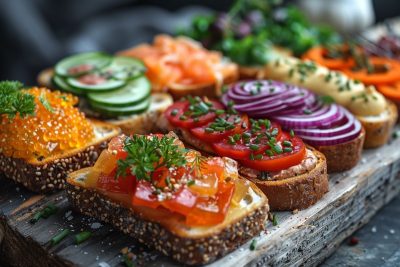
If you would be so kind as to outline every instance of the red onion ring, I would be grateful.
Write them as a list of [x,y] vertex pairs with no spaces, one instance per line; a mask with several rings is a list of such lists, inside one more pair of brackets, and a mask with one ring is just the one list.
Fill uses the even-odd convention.
[[226,106],[230,101],[234,101],[234,107],[238,112],[245,113],[250,117],[255,118],[268,118],[281,124],[282,128],[286,130],[294,130],[296,134],[302,138],[307,143],[315,146],[336,145],[350,141],[359,136],[362,129],[360,122],[348,111],[344,108],[336,104],[325,104],[318,100],[317,96],[313,93],[303,88],[276,81],[260,80],[242,82],[231,85],[228,90],[222,97],[222,101]]

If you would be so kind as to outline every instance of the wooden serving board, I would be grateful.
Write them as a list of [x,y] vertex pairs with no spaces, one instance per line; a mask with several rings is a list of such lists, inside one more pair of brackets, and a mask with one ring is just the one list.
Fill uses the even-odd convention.
[[[270,221],[266,225],[267,231],[256,237],[256,249],[251,251],[249,242],[230,254],[209,265],[212,266],[296,266],[300,265],[315,266],[329,256],[342,241],[356,230],[369,221],[376,211],[392,199],[400,190],[400,138],[396,138],[382,148],[364,151],[362,159],[358,166],[348,172],[330,175],[330,191],[315,205],[298,213],[282,212],[277,213],[278,225],[274,227]],[[121,264],[120,250],[125,247],[129,247],[137,257],[135,265],[158,266],[176,266],[180,265],[168,258],[145,248],[133,240],[110,227],[90,218],[81,215],[72,211],[63,192],[47,196],[36,195],[5,179],[0,177],[0,264],[6,262],[14,266],[117,266]],[[53,203],[60,208],[56,214],[33,225],[28,222],[33,214],[49,203]],[[50,246],[49,241],[56,233],[65,228],[70,229],[73,233],[56,246]],[[90,239],[79,245],[74,244],[73,235],[83,230],[88,230],[94,233]]]

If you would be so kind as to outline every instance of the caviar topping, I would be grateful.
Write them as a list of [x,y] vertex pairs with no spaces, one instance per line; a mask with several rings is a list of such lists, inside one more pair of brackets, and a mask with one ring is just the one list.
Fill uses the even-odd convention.
[[4,114],[0,114],[0,152],[8,157],[28,159],[36,158],[40,159],[65,151],[86,146],[94,137],[93,128],[91,124],[85,117],[86,116],[73,106],[78,103],[78,98],[68,94],[61,93],[58,91],[53,92],[47,89],[34,87],[34,88],[19,91],[25,94],[33,96],[35,105],[34,112],[31,116],[22,116],[19,112],[12,118]]

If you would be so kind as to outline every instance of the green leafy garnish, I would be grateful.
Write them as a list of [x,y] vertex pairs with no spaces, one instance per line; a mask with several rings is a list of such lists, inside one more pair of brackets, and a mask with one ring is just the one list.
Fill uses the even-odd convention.
[[151,173],[161,167],[165,167],[169,168],[174,166],[176,167],[183,166],[186,162],[184,150],[175,144],[174,143],[175,138],[166,136],[159,138],[156,136],[145,136],[135,135],[131,138],[127,137],[124,143],[124,150],[128,153],[127,158],[118,160],[117,176],[126,176],[127,169],[132,175],[135,175],[137,179],[151,181]]
[[45,92],[42,92],[39,98],[39,100],[42,104],[49,112],[53,113],[54,111],[54,110],[48,101],[44,93]]
[[319,101],[320,101],[324,104],[330,104],[335,103],[335,101],[331,96],[327,96],[328,95],[324,96],[319,96]]
[[7,115],[9,119],[14,118],[18,113],[22,117],[29,115],[34,115],[36,105],[34,100],[35,98],[34,96],[27,93],[25,93],[20,90],[23,86],[23,84],[17,81],[0,81],[0,115]]

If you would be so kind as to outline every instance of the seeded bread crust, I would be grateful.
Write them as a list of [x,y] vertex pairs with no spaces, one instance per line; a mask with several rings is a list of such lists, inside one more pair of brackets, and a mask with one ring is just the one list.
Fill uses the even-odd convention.
[[235,222],[232,222],[225,228],[221,231],[205,237],[197,238],[192,238],[179,236],[169,231],[158,223],[145,220],[141,218],[129,209],[107,198],[103,195],[92,189],[88,189],[67,183],[66,189],[68,198],[74,209],[84,214],[98,219],[111,224],[122,232],[131,236],[147,246],[155,249],[179,262],[190,265],[197,265],[209,263],[225,255],[258,234],[263,230],[269,209],[267,204],[261,206],[246,216]]
[[325,195],[324,194],[329,191],[329,187],[327,169],[326,160],[324,155],[318,151],[310,147],[308,147],[318,159],[317,163],[314,169],[304,174],[281,180],[267,181],[243,176],[256,184],[265,194],[269,200],[270,210],[275,211],[302,210],[314,204]]
[[102,150],[107,147],[108,140],[120,133],[120,129],[115,126],[105,123],[96,121],[92,121],[94,126],[97,130],[105,133],[104,137],[98,137],[86,147],[65,152],[63,154],[57,155],[41,160],[35,159],[27,161],[28,160],[7,157],[0,153],[0,173],[4,173],[5,177],[23,185],[30,190],[39,193],[48,193],[57,190],[63,189],[65,185],[65,180],[68,174],[84,167],[88,167],[94,164]]
[[361,158],[365,137],[365,131],[363,128],[362,131],[358,137],[348,142],[336,145],[326,146],[321,146],[315,147],[317,150],[324,154],[327,162],[328,173],[341,172],[348,170],[356,166]]

